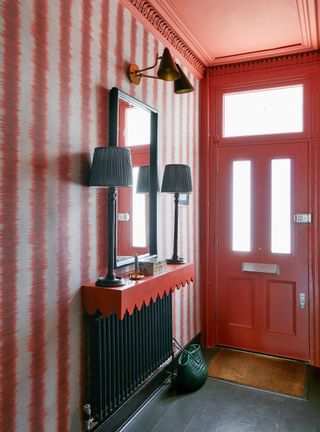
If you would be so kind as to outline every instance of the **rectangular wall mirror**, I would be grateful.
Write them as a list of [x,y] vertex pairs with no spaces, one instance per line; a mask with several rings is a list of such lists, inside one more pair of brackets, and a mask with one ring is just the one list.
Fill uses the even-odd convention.
[[136,253],[141,257],[157,254],[157,194],[158,188],[157,147],[158,114],[155,109],[132,97],[116,88],[111,88],[110,96],[109,146],[125,146],[131,150],[134,183],[132,188],[122,188],[118,190],[118,204],[115,217],[116,222],[115,245],[115,268],[133,263]]

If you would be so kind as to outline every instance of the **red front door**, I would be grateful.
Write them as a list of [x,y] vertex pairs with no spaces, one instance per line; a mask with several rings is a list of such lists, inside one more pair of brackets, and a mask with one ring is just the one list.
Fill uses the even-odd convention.
[[303,143],[269,144],[220,147],[218,151],[219,172],[218,177],[217,270],[217,344],[297,359],[309,360],[308,309],[308,181],[308,145]]

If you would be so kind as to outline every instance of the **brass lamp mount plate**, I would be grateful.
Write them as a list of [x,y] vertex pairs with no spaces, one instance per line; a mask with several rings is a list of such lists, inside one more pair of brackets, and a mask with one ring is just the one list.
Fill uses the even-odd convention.
[[136,85],[139,85],[141,81],[142,76],[139,73],[140,69],[139,68],[136,64],[132,64],[130,65],[129,65],[127,74],[130,81],[132,83]]

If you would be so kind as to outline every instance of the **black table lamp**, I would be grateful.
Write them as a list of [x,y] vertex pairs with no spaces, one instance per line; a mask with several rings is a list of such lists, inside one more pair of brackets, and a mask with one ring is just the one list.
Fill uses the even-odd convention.
[[96,281],[96,285],[100,286],[111,287],[124,285],[124,281],[122,277],[117,277],[114,273],[114,245],[115,223],[115,205],[117,197],[117,192],[116,188],[121,187],[127,187],[132,186],[132,167],[130,150],[122,147],[99,147],[94,150],[89,187],[108,187],[108,267],[106,276],[100,278]]
[[188,193],[192,192],[192,186],[191,171],[189,165],[177,164],[170,164],[165,166],[164,175],[162,185],[161,192],[174,193],[175,210],[174,229],[174,245],[173,254],[172,258],[166,260],[168,264],[184,264],[185,260],[178,256],[177,249],[178,227],[178,211],[179,193]]

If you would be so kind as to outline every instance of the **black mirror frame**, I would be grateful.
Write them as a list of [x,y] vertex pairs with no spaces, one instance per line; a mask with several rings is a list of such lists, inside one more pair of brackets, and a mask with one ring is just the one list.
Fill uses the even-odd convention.
[[[150,127],[151,131],[150,142],[150,182],[149,205],[149,256],[153,255],[157,255],[157,199],[158,177],[157,146],[158,148],[158,111],[146,104],[129,95],[115,87],[110,90],[109,119],[109,146],[118,146],[119,112],[119,99],[121,99],[136,106],[149,111],[151,115],[151,123]],[[117,262],[117,228],[118,224],[116,222],[115,235],[115,241],[114,256],[115,268],[119,268],[134,263],[134,257],[124,260],[122,260],[119,266]],[[116,210],[115,221],[117,221],[117,208]]]

